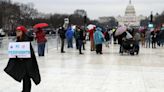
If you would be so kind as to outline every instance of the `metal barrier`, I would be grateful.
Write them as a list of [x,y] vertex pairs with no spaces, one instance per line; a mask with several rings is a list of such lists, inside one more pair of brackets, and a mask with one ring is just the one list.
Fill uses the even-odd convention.
[[[47,54],[49,50],[55,48],[57,48],[58,49],[60,45],[59,42],[60,44],[60,40],[59,36],[55,35],[47,35],[46,38],[47,38],[46,49]],[[9,42],[15,42],[16,41],[16,37],[4,37],[0,38],[0,53],[3,54],[7,54],[7,51]],[[33,47],[35,52],[37,52],[37,44],[36,40],[32,41],[31,43]]]

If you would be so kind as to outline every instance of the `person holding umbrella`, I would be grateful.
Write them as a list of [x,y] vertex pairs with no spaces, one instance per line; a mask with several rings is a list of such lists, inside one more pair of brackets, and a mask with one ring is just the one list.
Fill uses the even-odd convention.
[[94,51],[95,51],[95,47],[94,38],[93,36],[96,29],[96,26],[94,25],[90,25],[86,28],[88,28],[87,32],[89,32],[90,42],[91,47],[90,45],[90,47],[91,49],[89,50]]
[[[30,47],[31,57],[29,58],[18,58],[16,55],[16,58],[10,58],[6,68],[3,70],[14,79],[19,82],[21,82],[23,79],[23,91],[21,92],[31,92],[31,79],[33,80],[36,85],[38,85],[40,83],[41,79],[39,71],[39,69],[35,55],[31,43],[30,43]],[[29,42],[31,41],[31,36],[30,38],[27,34],[26,36],[27,31],[25,27],[24,26],[20,26],[16,28],[16,32],[17,40],[16,42]]]
[[47,41],[46,37],[45,39],[46,34],[45,33],[42,29],[43,27],[47,27],[49,25],[45,23],[38,23],[40,24],[36,24],[34,27],[36,35],[36,37],[35,37],[37,41],[38,45],[38,55],[40,56],[44,56],[45,49],[45,45]]
[[118,40],[118,45],[119,43],[120,47],[119,53],[123,52],[121,51],[121,47],[123,42],[123,40],[125,40],[127,34],[126,30],[127,32],[127,27],[122,25],[123,26],[119,26],[115,33],[115,37],[116,36]]

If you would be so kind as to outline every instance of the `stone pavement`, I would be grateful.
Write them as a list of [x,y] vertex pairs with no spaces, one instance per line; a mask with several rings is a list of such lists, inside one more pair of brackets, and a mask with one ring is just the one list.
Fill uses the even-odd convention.
[[[84,55],[79,55],[77,50],[73,49],[66,49],[64,54],[60,53],[60,51],[55,48],[51,48],[45,57],[37,57],[38,62],[40,70],[42,80],[40,84],[36,86],[32,83],[32,92],[164,92],[164,48],[151,49],[147,48],[141,48],[140,54],[138,56],[122,55],[118,54],[119,46],[117,45],[113,45],[108,48],[104,46],[103,49],[103,55],[98,55],[94,52],[91,52],[89,48],[89,41],[86,47],[88,48],[84,51]],[[22,87],[22,83],[18,83],[5,73],[3,70],[6,65],[8,60],[6,55],[1,55],[0,62],[0,92],[21,92]]]

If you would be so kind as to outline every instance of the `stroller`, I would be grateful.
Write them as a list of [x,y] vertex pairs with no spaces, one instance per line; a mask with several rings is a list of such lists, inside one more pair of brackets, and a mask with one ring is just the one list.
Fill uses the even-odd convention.
[[123,54],[124,52],[129,54],[132,55],[136,54],[137,56],[139,53],[139,45],[136,40],[132,39],[124,39],[123,38],[122,43],[120,46],[120,54]]

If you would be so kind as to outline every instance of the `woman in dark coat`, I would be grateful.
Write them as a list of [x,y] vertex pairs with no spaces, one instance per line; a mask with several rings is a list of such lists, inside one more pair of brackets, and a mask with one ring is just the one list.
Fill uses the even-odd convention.
[[[4,70],[4,71],[14,79],[19,82],[21,82],[23,79],[23,91],[21,92],[30,92],[31,90],[31,79],[33,80],[36,85],[38,85],[40,83],[41,79],[38,66],[37,61],[35,56],[34,51],[31,44],[30,43],[31,57],[32,58],[10,58],[7,66]],[[24,26],[20,26],[18,27],[17,28],[17,32],[16,30],[17,38],[17,42],[30,42],[32,40],[31,37],[26,35],[27,30],[26,29]]]
[[77,25],[77,34],[76,32],[77,38],[76,36],[78,44],[79,54],[83,54],[81,50],[83,43],[83,42],[85,39],[84,35],[82,34],[84,34],[83,30],[79,27]]
[[122,53],[121,47],[123,43],[123,39],[126,37],[127,33],[125,32],[121,34],[122,35],[117,36],[118,40],[118,45],[119,43],[120,47],[119,53]]

